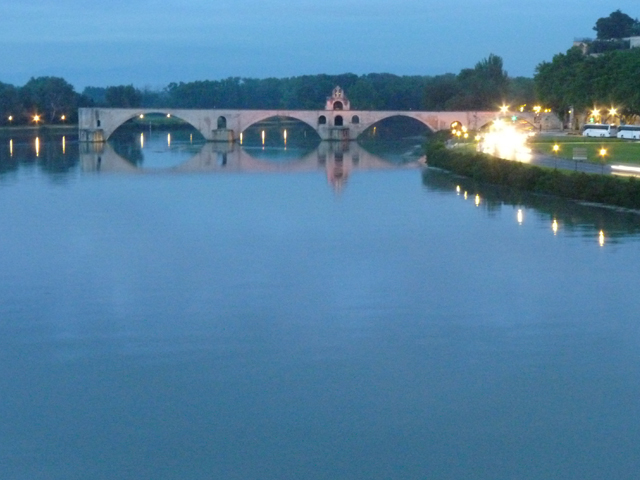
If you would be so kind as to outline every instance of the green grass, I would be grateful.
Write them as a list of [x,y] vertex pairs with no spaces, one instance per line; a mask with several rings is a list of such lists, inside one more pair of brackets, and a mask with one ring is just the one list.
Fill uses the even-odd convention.
[[601,157],[599,153],[602,148],[608,150],[603,160],[609,164],[640,164],[640,142],[611,138],[593,138],[578,136],[573,137],[569,136],[549,137],[538,136],[531,139],[529,143],[532,149],[536,153],[550,155],[554,155],[553,147],[556,143],[559,146],[558,157],[562,158],[573,159],[573,147],[586,148],[588,161],[596,163],[601,163]]

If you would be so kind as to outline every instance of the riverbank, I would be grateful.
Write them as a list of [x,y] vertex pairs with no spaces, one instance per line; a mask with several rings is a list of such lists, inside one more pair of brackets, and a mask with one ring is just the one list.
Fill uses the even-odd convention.
[[39,126],[31,125],[3,126],[0,126],[0,132],[29,132],[42,130],[45,131],[77,131],[79,125],[75,124],[65,124],[63,125],[37,125]]
[[471,179],[477,182],[504,186],[520,191],[552,195],[587,202],[597,203],[632,209],[640,209],[640,181],[634,178],[619,177],[567,171],[531,165],[515,161],[505,160],[465,149],[448,149],[441,139],[435,138],[426,143],[427,166],[436,167]]

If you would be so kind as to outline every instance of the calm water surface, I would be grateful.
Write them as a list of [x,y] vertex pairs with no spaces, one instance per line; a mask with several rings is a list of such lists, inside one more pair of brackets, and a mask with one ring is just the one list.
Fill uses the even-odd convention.
[[37,153],[33,131],[20,138],[0,138],[0,479],[635,479],[640,471],[640,217],[541,197],[519,197],[416,167],[406,146],[378,155],[356,145],[284,148],[254,146],[226,149],[194,142],[184,132],[125,135],[102,150],[77,144],[73,133],[66,135],[63,153],[62,134],[41,135]]

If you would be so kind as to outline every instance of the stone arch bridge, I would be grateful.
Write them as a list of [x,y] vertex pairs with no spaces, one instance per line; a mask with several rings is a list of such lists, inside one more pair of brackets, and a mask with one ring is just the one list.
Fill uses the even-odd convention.
[[[173,109],[143,108],[131,109],[109,108],[80,108],[79,113],[79,140],[85,142],[105,142],[120,125],[137,116],[158,113],[174,116],[190,124],[201,133],[207,141],[232,142],[238,140],[242,132],[255,123],[274,117],[286,117],[298,120],[308,125],[317,132],[321,140],[346,141],[354,140],[368,128],[384,119],[399,116],[412,118],[422,123],[432,131],[446,130],[456,121],[471,129],[477,129],[496,119],[499,114],[485,111],[481,112],[461,111],[453,112],[401,111],[329,110],[257,110],[211,109],[206,110],[190,109]],[[517,114],[524,119],[529,115],[533,123],[533,114],[526,114]]]

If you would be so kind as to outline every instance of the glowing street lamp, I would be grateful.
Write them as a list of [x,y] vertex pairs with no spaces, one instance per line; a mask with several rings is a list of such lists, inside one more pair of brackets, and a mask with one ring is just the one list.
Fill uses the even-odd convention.
[[63,123],[66,119],[66,115],[62,114],[60,118]]
[[605,158],[607,154],[607,149],[605,148],[601,148],[599,151],[600,159],[601,157],[602,167],[602,173],[604,173],[604,170]]
[[41,116],[37,114],[36,113],[33,117],[33,120],[36,124],[37,125],[41,118]]
[[140,114],[139,117],[141,119],[145,118],[144,117],[144,114]]
[[507,105],[503,105],[500,107],[500,111],[502,114],[506,114],[509,110],[509,106]]
[[554,144],[553,147],[553,152],[557,155],[559,151],[560,148],[558,144]]
[[11,114],[8,118],[8,120],[11,124],[13,120],[13,116]]

